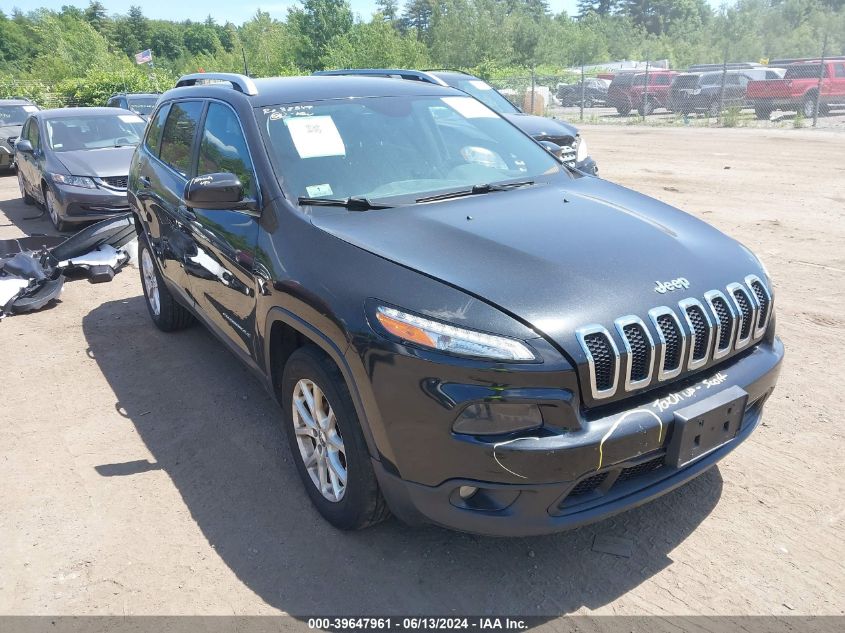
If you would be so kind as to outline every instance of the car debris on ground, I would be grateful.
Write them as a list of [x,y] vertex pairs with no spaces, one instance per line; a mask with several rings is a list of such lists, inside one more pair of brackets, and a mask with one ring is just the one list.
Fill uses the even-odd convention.
[[94,224],[68,238],[57,236],[38,235],[10,240],[0,240],[0,319],[8,316],[43,309],[60,295],[66,277],[87,276],[92,283],[110,282],[116,273],[129,261],[134,251],[135,229],[131,214],[126,213]]

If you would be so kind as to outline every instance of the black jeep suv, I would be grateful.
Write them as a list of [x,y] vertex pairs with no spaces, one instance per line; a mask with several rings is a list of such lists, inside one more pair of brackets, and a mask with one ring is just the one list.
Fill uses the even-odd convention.
[[408,521],[422,520],[466,531],[499,535],[540,534],[579,525],[646,502],[697,476],[745,440],[760,422],[763,404],[774,388],[784,352],[775,331],[771,282],[757,258],[735,240],[672,207],[568,167],[480,102],[459,91],[426,83],[355,77],[251,78],[210,73],[186,76],[161,97],[130,169],[129,198],[137,223],[141,277],[151,319],[162,331],[178,330],[198,317],[263,379],[282,405],[281,419],[305,487],[318,511],[338,528],[362,528],[392,513]]

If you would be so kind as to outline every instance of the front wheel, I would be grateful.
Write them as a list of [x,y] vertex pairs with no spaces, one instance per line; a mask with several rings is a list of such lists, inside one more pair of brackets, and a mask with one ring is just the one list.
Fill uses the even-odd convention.
[[[805,118],[811,118],[815,116],[816,108],[816,98],[815,94],[810,94],[805,97],[802,103],[802,113]],[[821,113],[821,107],[820,110]]]
[[58,209],[58,202],[53,192],[50,187],[45,185],[44,190],[45,206],[51,221],[57,231],[62,232],[69,230],[70,225],[61,219]]
[[770,107],[762,106],[755,106],[755,115],[758,120],[769,120],[773,111]]
[[155,263],[154,255],[145,236],[141,235],[138,241],[138,254],[142,286],[147,307],[154,324],[162,331],[170,332],[186,328],[193,323],[194,317],[185,307],[178,303],[165,285],[162,277]]
[[632,107],[628,106],[616,106],[616,110],[619,116],[627,116],[630,112]]
[[288,360],[282,373],[281,400],[284,412],[284,425],[297,468],[309,497],[320,514],[335,527],[346,530],[361,529],[382,521],[390,514],[377,483],[366,444],[352,400],[345,382],[337,367],[317,347],[308,346],[297,349]]
[[649,100],[641,104],[638,108],[638,114],[643,117],[651,115],[654,111],[656,107],[653,102]]
[[594,104],[592,99],[588,97],[584,100],[583,106],[586,108],[592,108]]

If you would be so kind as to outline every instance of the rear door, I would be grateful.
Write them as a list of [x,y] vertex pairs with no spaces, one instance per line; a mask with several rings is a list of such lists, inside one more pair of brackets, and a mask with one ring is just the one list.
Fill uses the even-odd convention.
[[[194,241],[194,253],[186,262],[193,295],[201,312],[247,356],[253,357],[254,345],[256,295],[256,283],[254,271],[258,233],[258,213],[232,209],[217,210],[194,208],[186,211],[190,218],[190,233]],[[196,175],[219,173],[233,173],[240,179],[246,197],[257,200],[259,195],[250,148],[247,142],[238,116],[230,106],[222,102],[209,101],[201,128],[196,153]]]
[[833,64],[833,75],[829,80],[831,85],[829,102],[835,104],[841,105],[845,104],[845,61],[841,62],[837,62]]
[[186,100],[162,104],[149,124],[142,151],[138,153],[137,180],[133,187],[139,209],[148,227],[153,249],[157,256],[164,276],[171,287],[190,304],[194,303],[186,266],[190,266],[190,258],[197,254],[190,232],[190,219],[183,204],[183,193],[192,168],[192,158],[204,105],[203,100]]

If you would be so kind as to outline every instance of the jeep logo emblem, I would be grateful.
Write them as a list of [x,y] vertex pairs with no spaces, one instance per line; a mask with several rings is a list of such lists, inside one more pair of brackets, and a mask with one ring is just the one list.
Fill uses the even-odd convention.
[[667,281],[656,281],[655,292],[662,294],[683,288],[686,289],[690,287],[690,283],[685,277],[681,277]]

